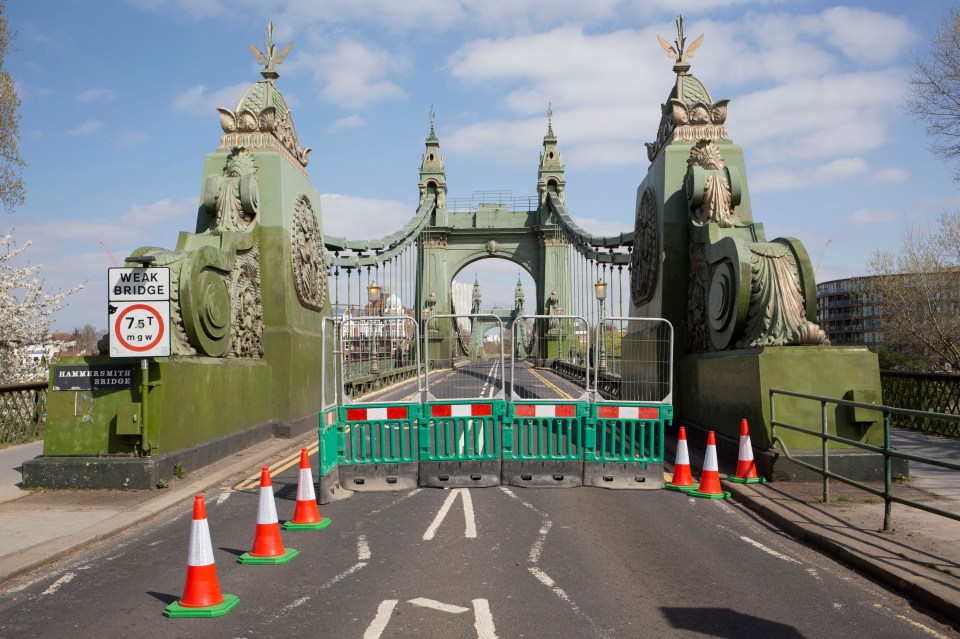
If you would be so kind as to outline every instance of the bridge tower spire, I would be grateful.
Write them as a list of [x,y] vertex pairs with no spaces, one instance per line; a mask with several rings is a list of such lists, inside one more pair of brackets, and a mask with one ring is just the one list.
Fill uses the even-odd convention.
[[431,104],[430,117],[430,130],[425,142],[425,151],[422,157],[419,182],[420,206],[431,201],[436,201],[436,211],[435,218],[432,223],[442,225],[441,217],[445,218],[445,202],[447,190],[444,162],[439,150],[439,140],[436,134],[434,121],[435,113]]
[[540,156],[537,189],[541,205],[545,203],[549,193],[556,193],[563,202],[563,192],[565,185],[563,164],[557,145],[557,138],[552,128],[552,120],[553,114],[552,103],[548,103],[547,115],[548,125],[543,141],[543,151]]

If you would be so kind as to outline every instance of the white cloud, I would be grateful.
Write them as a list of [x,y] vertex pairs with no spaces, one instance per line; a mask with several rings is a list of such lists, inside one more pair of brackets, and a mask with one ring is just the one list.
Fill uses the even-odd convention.
[[894,209],[870,209],[863,208],[853,211],[844,221],[849,224],[860,225],[886,224],[894,221],[902,216],[902,212]]
[[756,193],[797,189],[811,186],[831,184],[852,178],[864,175],[869,172],[869,166],[866,161],[861,158],[840,158],[818,166],[808,167],[773,168],[753,173],[755,177],[750,180],[751,191]]
[[203,115],[208,116],[220,107],[235,109],[242,97],[253,83],[247,82],[232,85],[209,91],[205,85],[197,85],[177,95],[173,101],[174,109],[179,112],[194,115]]
[[334,48],[320,53],[302,54],[290,63],[290,70],[295,72],[301,69],[309,69],[320,86],[320,96],[324,101],[349,109],[361,108],[373,103],[403,98],[407,95],[400,86],[389,78],[391,74],[404,72],[411,66],[408,58],[401,53],[380,48],[352,39],[345,39],[338,42]]
[[905,169],[901,168],[891,167],[892,168],[881,169],[875,172],[871,177],[871,181],[877,183],[899,183],[907,181],[909,178],[909,172]]
[[864,9],[840,6],[827,9],[816,21],[817,25],[825,29],[828,42],[839,50],[849,59],[874,64],[888,63],[893,60],[907,47],[913,44],[918,36],[905,19]]
[[89,120],[82,123],[76,127],[66,132],[66,136],[77,137],[81,137],[90,135],[101,129],[105,124],[99,120]]
[[413,217],[416,211],[412,205],[393,200],[379,200],[339,194],[321,194],[321,208],[324,234],[351,239],[379,239],[399,229]]
[[361,116],[357,114],[352,114],[352,115],[342,118],[334,122],[327,127],[327,132],[333,132],[344,129],[355,128],[365,126],[365,122]]
[[90,88],[78,94],[76,98],[78,102],[87,103],[109,101],[115,98],[115,92],[108,88]]

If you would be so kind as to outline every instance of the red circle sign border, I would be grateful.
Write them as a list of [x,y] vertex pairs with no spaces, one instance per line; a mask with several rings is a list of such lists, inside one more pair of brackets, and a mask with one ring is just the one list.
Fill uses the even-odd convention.
[[[156,309],[146,304],[133,304],[125,309],[119,314],[114,326],[115,332],[119,342],[125,349],[137,352],[142,352],[151,349],[160,341],[164,334],[165,330],[163,319]],[[133,310],[145,310],[149,312],[157,318],[160,329],[156,338],[148,344],[141,346],[136,346],[126,343],[122,337],[120,324],[123,318]]]

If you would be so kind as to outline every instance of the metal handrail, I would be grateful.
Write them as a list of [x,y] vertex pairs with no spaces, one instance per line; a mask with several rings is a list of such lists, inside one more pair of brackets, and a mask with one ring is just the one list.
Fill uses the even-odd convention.
[[[891,530],[892,504],[897,503],[951,519],[960,522],[960,514],[938,508],[892,494],[892,459],[897,458],[931,465],[952,470],[960,470],[960,464],[919,455],[895,451],[891,448],[890,431],[891,415],[898,414],[926,417],[934,416],[960,422],[960,416],[956,416],[905,409],[770,388],[771,441],[781,449],[788,460],[823,476],[823,502],[828,503],[830,499],[829,479],[837,480],[884,499],[884,514],[883,531]],[[879,490],[829,470],[829,441],[841,443],[860,449],[882,454],[884,458],[884,490]],[[883,446],[879,447],[834,435],[828,434],[828,404],[873,410],[883,413]],[[776,420],[775,399],[776,395],[819,401],[821,405],[821,432]],[[797,432],[821,438],[822,468],[792,456],[786,444],[775,432],[778,426]]]

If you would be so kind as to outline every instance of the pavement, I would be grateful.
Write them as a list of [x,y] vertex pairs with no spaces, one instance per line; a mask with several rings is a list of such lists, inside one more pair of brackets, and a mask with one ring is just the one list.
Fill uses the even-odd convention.
[[[884,502],[870,494],[837,482],[830,485],[831,502],[822,502],[822,483],[778,482],[744,485],[723,480],[724,489],[732,492],[732,499],[776,527],[885,584],[928,609],[940,613],[957,627],[960,621],[960,522],[902,505],[893,505],[893,531],[882,532]],[[0,449],[0,584],[108,539],[175,508],[184,509],[196,493],[228,489],[239,479],[254,474],[258,467],[279,461],[315,439],[314,432],[295,439],[270,439],[210,467],[188,472],[184,478],[173,480],[168,488],[142,491],[100,490],[20,490],[20,464],[42,453],[42,441]],[[955,512],[960,512],[960,472],[946,471],[911,462],[911,477],[894,485],[896,495]],[[905,451],[960,462],[960,442],[896,430],[895,447]],[[702,452],[690,448],[691,459],[702,459]],[[721,473],[733,471],[721,464]]]

